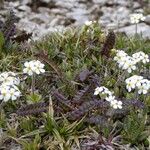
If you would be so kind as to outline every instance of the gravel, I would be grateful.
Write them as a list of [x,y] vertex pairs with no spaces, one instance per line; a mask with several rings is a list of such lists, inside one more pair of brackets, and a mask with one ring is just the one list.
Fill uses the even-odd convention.
[[[131,25],[130,22],[129,15],[135,12],[144,12],[144,6],[137,1],[131,0],[38,0],[38,2],[34,0],[20,0],[12,1],[8,0],[10,1],[5,1],[3,7],[0,11],[0,17],[3,21],[6,14],[8,10],[13,9],[16,14],[19,18],[19,23],[18,21],[17,26],[20,30],[24,30],[28,32],[33,32],[33,40],[37,40],[45,35],[58,29],[63,29],[69,26],[70,27],[81,26],[88,20],[97,20],[102,27],[109,29],[114,29],[121,32],[125,32],[128,35],[134,35],[134,25]],[[139,34],[141,31],[144,38],[150,38],[150,14],[147,14],[145,22],[139,24]]]

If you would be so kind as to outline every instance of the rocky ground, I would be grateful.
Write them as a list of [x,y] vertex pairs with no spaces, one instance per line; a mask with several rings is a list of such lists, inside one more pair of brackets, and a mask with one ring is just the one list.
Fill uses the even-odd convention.
[[138,25],[138,33],[142,32],[144,38],[150,38],[150,13],[148,9],[150,5],[147,0],[134,0],[77,0],[9,0],[5,1],[3,5],[1,3],[0,18],[4,18],[5,15],[8,10],[13,9],[16,14],[19,18],[19,22],[17,25],[19,29],[27,30],[25,31],[29,32],[33,32],[33,36],[35,40],[44,35],[48,33],[57,30],[61,30],[65,28],[63,27],[70,26],[78,26],[84,24],[88,20],[97,20],[103,27],[115,29],[121,32],[125,32],[129,35],[133,35],[135,30],[135,26],[130,24],[129,15],[135,12],[145,13],[146,17],[146,20]]

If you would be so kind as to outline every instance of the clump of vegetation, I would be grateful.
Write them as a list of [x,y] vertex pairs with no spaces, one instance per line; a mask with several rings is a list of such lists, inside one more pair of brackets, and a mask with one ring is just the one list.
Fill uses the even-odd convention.
[[0,94],[1,104],[0,115],[1,137],[0,147],[4,149],[8,148],[10,143],[18,144],[22,149],[29,150],[37,150],[43,149],[48,150],[59,149],[63,150],[82,149],[96,150],[97,149],[129,149],[133,148],[142,149],[146,149],[150,148],[150,99],[148,94],[150,86],[149,75],[149,46],[149,41],[137,36],[129,38],[124,35],[116,34],[110,30],[107,35],[101,30],[103,29],[95,22],[77,29],[69,29],[65,31],[52,33],[40,41],[30,43],[29,49],[24,49],[23,45],[25,41],[12,40],[14,36],[8,40],[11,48],[15,45],[17,46],[9,51],[8,48],[4,43],[9,39],[5,37],[6,33],[1,30],[1,37],[4,36],[0,40],[2,60],[6,61],[0,61],[1,66],[8,64],[4,67],[0,67],[2,73],[0,75]]

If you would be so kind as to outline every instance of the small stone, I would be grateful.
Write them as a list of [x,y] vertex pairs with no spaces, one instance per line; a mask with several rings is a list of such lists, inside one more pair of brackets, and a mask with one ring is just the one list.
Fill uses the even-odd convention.
[[99,4],[102,6],[102,5],[106,5],[104,4],[108,1],[106,0],[93,0],[94,3]]
[[150,15],[146,16],[146,17],[144,21],[146,24],[150,25]]
[[18,10],[22,11],[31,12],[31,8],[25,5],[22,5],[18,7]]
[[[139,23],[137,27],[137,33],[142,35],[143,38],[147,38],[150,39],[150,26],[145,24],[146,23]],[[123,27],[117,30],[119,32],[125,33],[129,36],[134,36],[136,31],[134,30],[136,29],[135,25],[129,25],[131,26]]]
[[113,29],[113,30],[117,28],[118,26],[118,24],[116,23],[109,23],[108,25],[107,23],[107,27],[106,25],[107,29]]
[[139,3],[138,2],[134,2],[133,4],[133,8],[136,9],[140,8],[141,7]]
[[22,0],[20,1],[21,5],[26,5],[32,2],[31,1],[31,0]]
[[42,0],[42,2],[48,3],[52,1],[50,0]]

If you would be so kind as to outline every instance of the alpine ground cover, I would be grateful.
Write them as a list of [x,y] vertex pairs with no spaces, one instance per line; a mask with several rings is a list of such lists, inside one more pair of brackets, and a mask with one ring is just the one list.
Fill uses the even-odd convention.
[[[27,150],[48,150],[59,149],[63,150],[84,149],[94,150],[101,149],[118,149],[122,150],[135,149],[141,149],[145,150],[150,148],[150,100],[149,91],[150,87],[149,68],[150,40],[144,39],[140,36],[130,37],[111,31],[107,33],[95,22],[83,26],[75,29],[70,29],[60,32],[55,32],[45,37],[40,41],[37,42],[31,41],[29,45],[26,40],[29,35],[25,33],[14,38],[15,32],[13,24],[13,20],[9,28],[6,21],[1,28],[0,37],[0,47],[1,51],[0,58],[0,67],[1,71],[0,78],[0,95],[1,103],[0,116],[1,136],[0,149],[10,149],[10,145],[20,145],[21,148]],[[5,25],[8,27],[6,31]]]

